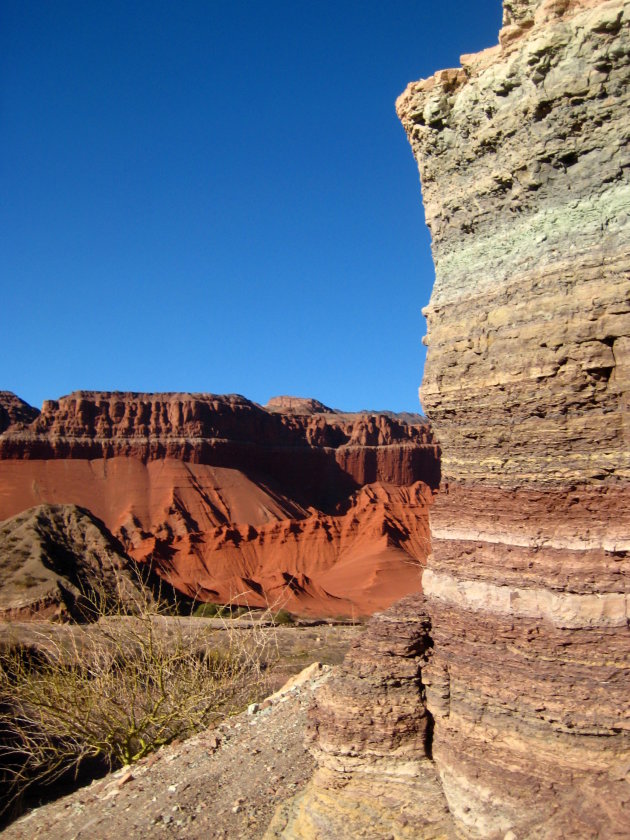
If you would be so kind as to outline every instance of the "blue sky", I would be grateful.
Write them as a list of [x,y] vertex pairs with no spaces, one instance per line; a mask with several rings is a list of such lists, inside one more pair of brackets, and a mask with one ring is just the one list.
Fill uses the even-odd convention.
[[263,403],[274,394],[312,396],[342,409],[418,410],[417,389],[422,377],[424,320],[419,312],[430,296],[433,273],[416,166],[393,107],[406,83],[459,63],[459,55],[496,44],[501,15],[500,0],[286,2],[165,0],[4,0],[0,12],[0,336],[0,389],[12,390],[34,405],[77,389],[236,392]]

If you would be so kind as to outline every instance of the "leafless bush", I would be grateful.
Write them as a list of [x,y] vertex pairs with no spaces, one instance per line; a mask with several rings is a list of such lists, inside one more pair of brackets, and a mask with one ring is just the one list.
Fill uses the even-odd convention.
[[78,627],[61,642],[47,636],[35,657],[16,644],[0,652],[0,708],[5,722],[0,733],[0,756],[5,810],[31,788],[49,785],[72,772],[75,778],[90,760],[108,769],[132,763],[174,739],[190,735],[222,717],[241,709],[264,691],[268,661],[276,655],[272,628],[257,626],[246,632],[230,629],[227,620],[223,631],[212,630],[205,620],[162,616],[146,606],[135,615],[101,616],[95,625]]

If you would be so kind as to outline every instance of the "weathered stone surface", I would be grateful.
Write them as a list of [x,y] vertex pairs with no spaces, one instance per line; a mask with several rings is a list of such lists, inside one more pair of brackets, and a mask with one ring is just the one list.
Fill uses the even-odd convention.
[[326,413],[297,414],[280,410],[269,411],[239,395],[185,394],[153,394],[79,391],[58,400],[45,401],[40,415],[26,428],[9,429],[0,438],[0,460],[105,459],[129,456],[144,462],[172,458],[186,462],[246,470],[249,474],[259,471],[301,495],[305,504],[333,505],[361,485],[378,480],[406,486],[419,479],[419,469],[428,483],[438,482],[437,448],[427,424],[410,425],[385,415],[338,415]]
[[318,763],[318,769],[305,791],[278,811],[264,838],[308,838],[344,840],[391,837],[426,840],[451,836],[452,823],[434,764],[431,760],[432,721],[424,707],[423,672],[431,652],[430,622],[420,595],[410,595],[384,613],[374,616],[366,630],[347,655],[343,664],[318,693],[311,713],[310,748]]
[[185,593],[200,600],[282,606],[302,613],[361,615],[381,609],[418,586],[419,568],[428,550],[428,508],[439,479],[439,453],[426,423],[409,424],[387,415],[320,412],[316,402],[283,397],[271,412],[239,396],[81,392],[44,404],[42,414],[28,426],[13,426],[0,436],[0,517],[8,517],[39,503],[73,503],[86,508],[102,520],[136,560],[152,562],[161,576]]
[[119,542],[114,540],[102,524],[86,511],[73,505],[40,505],[0,523],[0,619],[9,620],[53,618],[65,615],[80,620],[99,612],[136,611],[148,596],[135,583],[129,569],[130,561]]
[[31,406],[13,393],[9,391],[0,391],[0,434],[5,431],[10,427],[19,424],[29,424],[39,415],[39,410]]
[[462,56],[462,67],[410,85],[396,105],[419,165],[436,269],[436,283],[426,313],[428,358],[420,397],[443,447],[443,489],[431,514],[432,553],[423,577],[435,651],[424,673],[428,708],[435,718],[433,755],[459,835],[474,838],[627,837],[630,802],[630,425],[630,188],[629,184],[630,4],[621,0],[509,0],[499,46],[475,56]]
[[[630,223],[627,177],[628,165],[627,6],[621,2],[603,2],[590,9],[571,3],[571,12],[533,28],[485,65],[466,64],[454,79],[443,74],[411,85],[399,100],[398,109],[420,165],[427,218],[432,234],[437,279],[427,313],[429,351],[422,391],[423,404],[440,430],[447,474],[461,480],[516,485],[598,480],[608,475],[627,482],[630,476],[627,399],[630,308],[627,269]],[[528,4],[546,10],[551,4]]]
[[[401,715],[395,702],[383,717],[371,711],[386,706],[395,680],[382,648],[368,693],[356,688],[366,684],[364,662],[351,658],[318,700],[315,751],[320,767],[305,794],[275,822],[271,838],[404,837],[398,814],[409,811],[409,791],[390,783],[385,765],[412,750],[423,721],[433,718],[432,757],[415,766],[410,786],[438,778],[450,815],[437,824],[447,837],[546,840],[627,837],[630,806],[630,462],[628,396],[630,389],[630,191],[628,183],[630,4],[621,1],[507,0],[499,46],[462,59],[462,67],[411,85],[396,104],[419,165],[436,269],[436,282],[427,315],[429,350],[421,397],[443,446],[442,488],[431,513],[432,552],[422,579],[428,611],[416,628],[430,628],[433,649],[420,670],[425,703],[418,697]],[[417,808],[406,829],[412,837],[433,836],[434,819]],[[392,738],[399,724],[403,740]]]

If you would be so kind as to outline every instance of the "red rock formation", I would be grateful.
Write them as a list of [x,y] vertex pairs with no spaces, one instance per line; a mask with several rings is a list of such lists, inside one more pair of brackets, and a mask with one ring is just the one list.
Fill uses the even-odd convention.
[[270,412],[239,396],[79,392],[44,404],[41,415],[28,427],[15,427],[0,436],[0,519],[42,502],[80,504],[102,519],[136,559],[154,562],[159,573],[187,594],[210,601],[247,600],[250,604],[279,603],[297,611],[332,614],[368,614],[418,586],[418,567],[427,554],[427,512],[439,474],[437,448],[426,425],[409,425],[383,415],[349,415]]
[[76,392],[57,401],[45,401],[41,413],[27,429],[12,429],[0,437],[0,459],[110,459],[118,456],[131,457],[146,462],[169,457],[181,461],[243,470],[250,474],[260,473],[302,499],[307,504],[331,506],[365,483],[380,481],[409,485],[421,477],[434,487],[439,478],[435,445],[427,425],[407,425],[384,415],[300,415],[270,412],[238,395],[221,396],[198,394],[140,394]]
[[338,413],[333,409],[328,407],[319,401],[308,398],[301,398],[289,396],[278,396],[270,399],[265,407],[269,411],[279,411],[285,413],[303,414],[324,413],[329,413],[333,414]]
[[10,427],[20,424],[30,424],[39,414],[39,410],[31,406],[11,392],[7,391],[0,391],[0,434]]

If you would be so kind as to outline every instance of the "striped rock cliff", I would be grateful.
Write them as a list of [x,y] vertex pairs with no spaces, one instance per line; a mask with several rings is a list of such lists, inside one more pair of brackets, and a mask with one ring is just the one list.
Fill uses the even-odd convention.
[[435,650],[425,677],[428,707],[434,718],[433,756],[452,815],[462,837],[627,837],[630,808],[630,419],[630,119],[630,4],[621,0],[506,0],[498,47],[462,59],[462,66],[409,86],[396,105],[419,166],[437,278],[426,312],[428,355],[420,399],[443,445],[443,489],[431,517],[432,552],[423,580]]
[[407,423],[383,414],[341,414],[313,401],[281,398],[268,410],[237,395],[108,393],[81,391],[45,404],[29,421],[23,410],[0,436],[0,520],[42,503],[80,505],[102,521],[135,560],[152,563],[156,572],[186,595],[205,601],[280,605],[299,612],[339,615],[370,614],[418,587],[419,566],[426,558],[428,543],[428,508],[439,480],[439,453],[426,422]]
[[[630,802],[630,186],[630,3],[614,0],[506,0],[498,46],[461,58],[462,66],[409,85],[396,104],[418,164],[436,271],[435,287],[426,310],[428,355],[420,399],[442,446],[442,487],[430,514],[432,547],[413,619],[408,602],[402,608],[398,633],[426,634],[415,678],[415,718],[396,696],[402,686],[395,646],[372,659],[369,679],[355,655],[317,701],[313,750],[320,767],[306,792],[277,816],[268,836],[307,840],[354,837],[473,838],[546,840],[629,837]],[[418,739],[428,732],[424,757]],[[424,787],[431,791],[423,801],[416,793]]]

